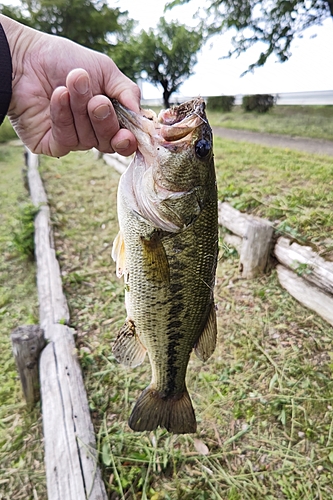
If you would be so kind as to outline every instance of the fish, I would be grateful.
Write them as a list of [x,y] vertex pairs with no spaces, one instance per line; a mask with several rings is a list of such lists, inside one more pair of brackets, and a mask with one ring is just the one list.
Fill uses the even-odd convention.
[[113,244],[112,252],[118,278],[124,276],[126,319],[113,344],[112,351],[117,361],[129,367],[140,366],[148,352],[152,375],[151,383],[140,395],[129,418],[129,427],[135,431],[152,431],[159,427],[176,434],[195,433],[197,426],[195,414],[185,381],[188,363],[193,349],[201,361],[206,361],[214,352],[217,340],[216,308],[214,301],[215,276],[218,254],[218,219],[216,178],[214,164],[212,131],[207,119],[204,100],[197,98],[162,111],[157,116],[152,110],[141,110],[140,114],[132,111],[113,99],[112,103],[121,127],[129,129],[136,137],[138,146],[133,160],[120,178],[117,197],[119,232]]

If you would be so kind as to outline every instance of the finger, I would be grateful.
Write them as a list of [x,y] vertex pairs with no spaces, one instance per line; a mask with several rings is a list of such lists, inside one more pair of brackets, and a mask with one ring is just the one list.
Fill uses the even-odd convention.
[[96,95],[90,99],[87,107],[89,116],[97,141],[97,146],[98,150],[104,153],[110,153],[115,152],[111,146],[111,139],[119,131],[119,125],[117,117],[109,99],[105,96],[101,95]]
[[106,86],[105,90],[107,95],[116,99],[124,105],[136,113],[140,113],[140,102],[141,92],[138,86],[127,77],[116,67],[113,70],[112,78],[106,80]]
[[136,141],[132,133],[127,130],[119,130],[119,125],[117,117],[109,99],[105,96],[97,95],[90,100],[88,104],[88,113],[95,132],[98,143],[97,147],[100,152],[109,153],[116,151],[126,156],[132,154],[136,148]]
[[57,156],[62,156],[66,154],[71,150],[77,149],[79,142],[73,117],[70,105],[69,93],[66,87],[59,87],[54,90],[50,102],[51,132],[49,139],[50,143],[47,149],[49,149],[52,155]]
[[118,133],[115,135],[111,141],[111,145],[115,152],[119,153],[121,155],[125,156],[129,156],[134,153],[137,149],[137,142],[134,136],[129,130],[125,129],[120,129]]
[[71,71],[68,75],[66,81],[66,85],[68,89],[70,97],[70,103],[80,147],[83,149],[89,149],[96,146],[97,142],[92,124],[89,117],[87,109],[88,104],[93,95],[92,93],[89,75],[85,70],[79,68]]

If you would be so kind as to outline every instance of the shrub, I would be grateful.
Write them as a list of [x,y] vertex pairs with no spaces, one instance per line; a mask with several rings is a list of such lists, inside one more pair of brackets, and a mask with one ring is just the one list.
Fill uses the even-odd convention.
[[235,97],[233,96],[221,95],[223,96],[212,96],[208,97],[207,102],[207,108],[211,110],[221,110],[225,112],[229,112],[231,111],[235,101]]
[[244,110],[248,112],[255,111],[262,113],[266,112],[275,105],[276,99],[273,95],[267,94],[258,94],[254,95],[247,95],[243,96],[242,102],[242,106]]

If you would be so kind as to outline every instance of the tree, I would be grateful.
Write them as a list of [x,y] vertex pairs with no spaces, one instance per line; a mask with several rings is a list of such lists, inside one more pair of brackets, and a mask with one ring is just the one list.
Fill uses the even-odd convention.
[[140,34],[137,39],[132,42],[136,44],[137,65],[147,74],[143,78],[157,86],[161,85],[163,89],[163,98],[165,107],[168,108],[170,97],[184,82],[189,76],[193,74],[193,68],[197,61],[196,55],[202,44],[202,35],[200,31],[190,31],[183,25],[174,22],[168,23],[162,17],[158,23],[156,31],[151,29],[147,32],[143,30]]
[[137,37],[132,36],[125,40],[120,40],[112,49],[110,54],[112,58],[121,71],[129,78],[134,81],[137,81],[141,77],[142,69],[142,65],[140,61],[138,56],[139,50],[139,42]]
[[[296,36],[301,36],[308,27],[322,24],[323,20],[333,15],[333,0],[209,0],[203,11],[202,23],[205,28],[207,37],[220,33],[224,33],[228,30],[233,28],[236,32],[232,39],[233,48],[226,57],[238,56],[258,42],[263,42],[267,48],[261,52],[258,58],[243,74],[257,67],[263,66],[270,55],[274,53],[281,62],[288,60],[291,55],[291,45]],[[170,8],[188,3],[192,0],[172,0],[165,8]]]
[[68,38],[87,47],[106,53],[110,52],[110,47],[114,46],[118,40],[123,41],[133,29],[134,22],[127,17],[127,11],[122,12],[117,8],[109,8],[106,2],[99,0],[21,0],[21,7],[16,7],[0,5],[0,12],[13,18],[24,24],[47,33],[49,33]]

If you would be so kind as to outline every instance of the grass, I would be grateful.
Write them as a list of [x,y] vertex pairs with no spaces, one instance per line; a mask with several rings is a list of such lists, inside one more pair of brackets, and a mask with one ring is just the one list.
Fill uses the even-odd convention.
[[230,113],[226,113],[214,111],[209,111],[208,116],[211,125],[230,128],[285,135],[324,139],[333,141],[333,106],[285,106],[279,105],[273,107],[269,112],[265,113],[244,112],[240,106],[235,106]]
[[[298,304],[279,286],[275,271],[257,280],[247,281],[239,279],[237,253],[222,242],[215,294],[218,307],[218,346],[212,358],[204,365],[193,356],[189,365],[187,382],[195,407],[198,423],[198,434],[187,436],[173,436],[162,430],[150,433],[132,433],[126,422],[140,392],[149,382],[150,370],[148,362],[135,369],[127,369],[116,363],[111,352],[111,343],[125,318],[123,283],[115,277],[115,268],[110,256],[112,242],[117,232],[116,193],[118,175],[89,152],[72,154],[60,160],[43,158],[42,171],[51,206],[57,253],[64,278],[64,285],[70,309],[97,439],[104,479],[110,499],[192,500],[331,499],[333,495],[332,475],[333,471],[333,353],[332,346],[333,330],[324,321]],[[242,209],[268,217],[289,232],[295,231],[299,237],[323,244],[328,253],[328,244],[322,242],[330,237],[331,225],[329,211],[332,201],[329,185],[332,168],[331,159],[231,142],[216,138],[215,151],[220,196]],[[5,188],[12,193],[12,201],[0,197],[2,205],[1,241],[5,249],[0,258],[5,273],[6,291],[13,298],[5,303],[10,309],[1,333],[5,372],[1,367],[2,387],[7,386],[6,396],[2,395],[1,438],[4,445],[0,461],[0,492],[5,500],[45,498],[40,439],[40,424],[38,408],[30,416],[24,409],[8,340],[9,329],[29,320],[31,310],[36,315],[32,264],[27,265],[12,249],[11,227],[17,225],[18,204],[27,200],[19,181],[20,172],[14,168],[21,160],[11,148],[1,154],[12,164],[12,168],[3,163]],[[305,219],[304,212],[312,194],[311,210],[323,214],[321,222],[316,217]]]
[[17,135],[12,126],[8,118],[6,116],[4,121],[1,125],[0,132],[0,144],[5,143],[11,140],[17,139]]

